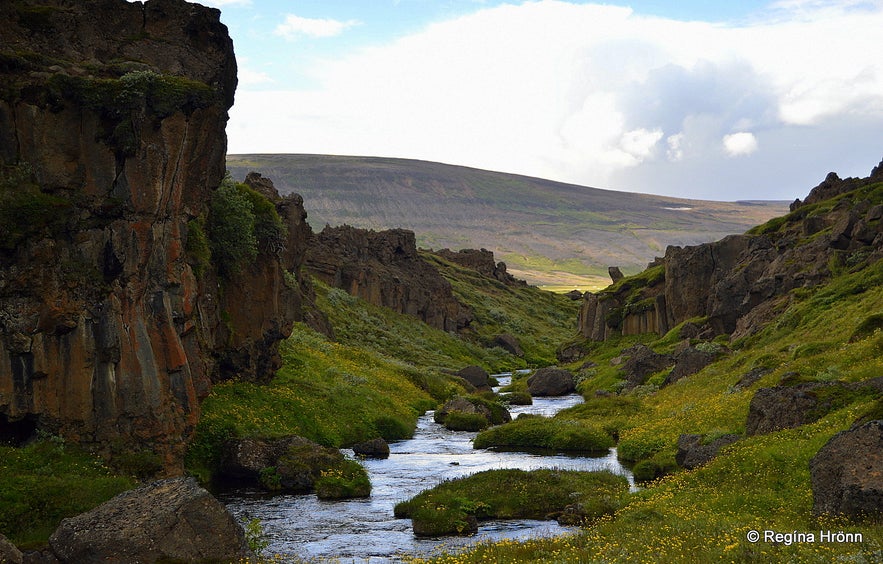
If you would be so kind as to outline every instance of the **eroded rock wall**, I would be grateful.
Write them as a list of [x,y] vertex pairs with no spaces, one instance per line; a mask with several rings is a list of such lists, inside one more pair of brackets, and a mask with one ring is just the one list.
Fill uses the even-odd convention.
[[315,277],[330,286],[344,290],[373,304],[389,308],[399,312],[417,317],[431,326],[448,331],[456,331],[468,326],[472,319],[471,311],[455,299],[450,283],[433,267],[419,256],[414,233],[408,230],[396,229],[377,232],[344,225],[339,227],[326,227],[312,239],[306,257],[306,266]]
[[[0,435],[29,426],[95,447],[97,451],[140,450],[158,453],[168,474],[179,473],[184,446],[198,419],[200,399],[208,393],[212,381],[230,373],[258,377],[273,368],[276,342],[290,327],[298,303],[286,301],[283,268],[295,271],[302,249],[262,255],[245,271],[250,283],[267,285],[263,292],[221,279],[211,265],[197,276],[188,244],[194,219],[206,216],[210,199],[224,176],[225,128],[236,85],[236,65],[232,43],[217,10],[178,0],[150,0],[146,2],[45,0],[40,2],[3,2],[0,6],[0,208],[5,220],[0,228]],[[288,222],[291,241],[302,236],[303,206],[295,200],[277,202]]]

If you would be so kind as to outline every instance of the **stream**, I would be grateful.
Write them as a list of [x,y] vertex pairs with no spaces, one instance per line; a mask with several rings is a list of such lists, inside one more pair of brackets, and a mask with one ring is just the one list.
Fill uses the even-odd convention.
[[[509,452],[472,449],[472,441],[476,433],[450,431],[434,422],[432,411],[420,417],[413,439],[390,443],[390,457],[385,460],[362,460],[372,483],[371,498],[333,501],[321,501],[313,494],[269,494],[257,489],[242,489],[224,492],[218,496],[239,521],[259,518],[269,544],[265,554],[293,555],[305,559],[333,558],[337,561],[379,563],[399,561],[398,555],[429,555],[438,550],[467,546],[483,540],[514,539],[562,534],[575,529],[558,525],[556,521],[506,520],[480,522],[478,534],[468,537],[418,538],[413,535],[410,519],[396,519],[393,515],[393,506],[443,481],[490,469],[517,468],[522,469],[555,468],[590,471],[607,470],[627,477],[630,484],[634,485],[631,472],[619,463],[614,448],[604,457],[569,456],[564,454]],[[565,397],[535,398],[531,406],[511,406],[510,411],[514,420],[521,412],[552,416],[560,410],[582,402],[582,396],[574,394]],[[501,386],[508,385],[509,375],[497,375]],[[352,456],[352,450],[343,449],[344,454]]]

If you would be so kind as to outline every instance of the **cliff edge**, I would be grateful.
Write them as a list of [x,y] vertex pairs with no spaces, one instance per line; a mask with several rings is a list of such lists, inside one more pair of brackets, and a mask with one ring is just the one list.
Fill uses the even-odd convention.
[[275,347],[298,316],[302,288],[297,275],[307,228],[301,199],[262,195],[251,200],[251,214],[266,201],[281,224],[275,245],[261,243],[242,268],[224,270],[211,252],[219,218],[211,214],[224,176],[225,128],[237,81],[233,45],[219,11],[179,0],[149,0],[145,2],[44,0],[0,3],[0,251],[0,439],[20,443],[40,431],[64,436],[109,456],[119,451],[153,453],[168,475],[181,472],[183,450],[199,416],[199,402],[216,380],[237,376],[262,379],[278,365]]

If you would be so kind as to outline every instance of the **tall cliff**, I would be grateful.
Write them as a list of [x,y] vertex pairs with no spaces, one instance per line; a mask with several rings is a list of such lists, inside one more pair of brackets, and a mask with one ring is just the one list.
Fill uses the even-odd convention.
[[696,319],[692,331],[707,336],[730,334],[735,338],[756,332],[786,305],[789,293],[795,289],[823,284],[839,271],[861,268],[883,258],[883,166],[881,162],[867,178],[840,178],[833,172],[802,201],[792,204],[790,213],[740,235],[732,235],[713,243],[685,247],[669,246],[664,257],[654,262],[641,274],[620,280],[601,292],[585,294],[579,317],[580,331],[585,338],[602,341],[614,334],[628,335],[655,332],[661,335],[684,321]]
[[299,314],[300,290],[296,275],[308,227],[300,198],[271,198],[285,238],[272,248],[263,245],[241,269],[224,271],[212,257],[204,226],[212,221],[211,204],[224,175],[225,127],[237,81],[232,41],[216,10],[178,0],[149,0],[141,4],[118,0],[36,0],[0,2],[0,373],[0,438],[23,439],[38,431],[57,433],[109,455],[118,450],[156,452],[167,474],[180,471],[183,451],[199,415],[199,400],[208,393],[212,381],[236,375],[261,379],[277,365],[275,346]]

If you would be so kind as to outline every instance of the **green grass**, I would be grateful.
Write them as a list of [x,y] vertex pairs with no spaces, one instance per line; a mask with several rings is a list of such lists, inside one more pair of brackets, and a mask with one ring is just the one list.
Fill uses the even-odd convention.
[[474,448],[541,449],[548,449],[558,451],[585,452],[605,452],[616,443],[613,438],[601,428],[579,420],[536,417],[521,417],[511,422],[482,431],[474,440]]
[[63,519],[89,510],[119,493],[136,486],[135,479],[118,474],[106,467],[100,460],[77,447],[65,444],[59,439],[45,439],[22,448],[0,447],[0,531],[21,549],[39,548],[44,545]]
[[474,520],[497,519],[553,519],[570,505],[581,504],[587,519],[597,518],[616,509],[628,486],[626,479],[608,472],[585,472],[551,469],[527,471],[510,469],[483,471],[464,478],[448,481],[421,493],[410,500],[396,504],[395,513],[398,518],[412,518],[415,533],[425,536],[468,533],[474,525]]
[[[883,526],[878,522],[850,523],[813,516],[808,461],[834,435],[858,421],[881,416],[881,400],[860,390],[842,393],[831,387],[831,410],[811,424],[766,435],[745,438],[724,448],[717,458],[697,470],[672,472],[677,439],[681,433],[696,433],[710,438],[727,433],[743,434],[749,404],[756,389],[776,385],[788,374],[788,382],[860,382],[883,375],[883,335],[878,318],[883,309],[883,261],[859,271],[844,271],[824,287],[792,291],[780,317],[756,334],[731,344],[732,352],[697,373],[656,391],[594,398],[594,391],[615,387],[618,370],[608,360],[635,341],[629,339],[588,345],[589,357],[598,365],[583,371],[581,389],[589,399],[585,404],[561,412],[555,419],[572,419],[619,432],[618,456],[635,462],[640,478],[669,473],[628,496],[620,509],[579,534],[562,538],[484,543],[461,554],[439,555],[437,562],[713,562],[785,562],[878,561],[883,547]],[[813,532],[828,530],[861,533],[865,541],[857,544],[811,543],[776,544],[748,542],[747,531]],[[662,338],[647,336],[641,338],[658,352],[669,352],[679,340],[670,334]],[[759,367],[768,371],[747,389],[734,387],[745,374]]]
[[333,342],[299,323],[289,339],[282,343],[283,366],[269,384],[261,385],[245,382],[228,382],[216,385],[203,403],[201,418],[187,456],[187,469],[205,479],[211,475],[220,455],[220,446],[225,439],[236,437],[278,437],[297,435],[327,446],[339,447],[381,436],[389,440],[407,438],[413,433],[418,415],[433,407],[442,399],[462,390],[451,377],[419,369],[380,355],[368,349],[356,348]]
[[571,338],[576,332],[576,320],[579,304],[564,296],[527,286],[509,286],[444,260],[436,255],[425,253],[424,258],[439,268],[443,276],[451,282],[456,298],[472,307],[476,319],[470,327],[467,337],[487,347],[496,335],[509,333],[517,337],[524,352],[524,362],[531,367],[541,367],[556,364],[556,351],[559,345]]

